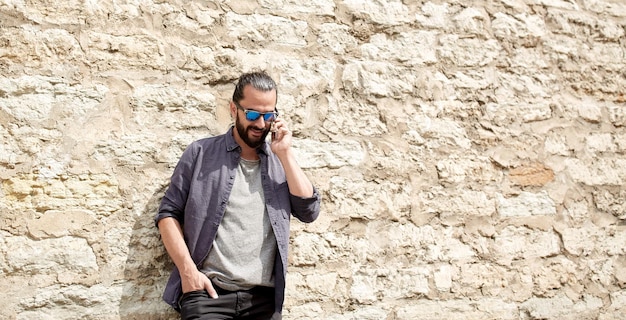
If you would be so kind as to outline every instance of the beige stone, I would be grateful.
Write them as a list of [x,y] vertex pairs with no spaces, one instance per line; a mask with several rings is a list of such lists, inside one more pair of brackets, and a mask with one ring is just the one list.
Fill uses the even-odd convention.
[[221,134],[233,123],[228,108],[236,78],[244,71],[264,68],[278,81],[278,110],[293,132],[293,145],[298,161],[323,197],[321,217],[310,226],[293,220],[284,319],[624,319],[626,300],[624,293],[626,144],[624,31],[626,4],[617,0],[513,0],[473,2],[376,0],[142,1],[4,1],[0,1],[0,277],[1,319],[176,319],[180,317],[159,298],[172,266],[152,220],[179,156],[193,140]]
[[524,165],[514,168],[509,171],[509,178],[515,183],[522,186],[541,186],[546,184],[554,179],[554,172],[550,169],[539,163],[532,163],[530,164]]

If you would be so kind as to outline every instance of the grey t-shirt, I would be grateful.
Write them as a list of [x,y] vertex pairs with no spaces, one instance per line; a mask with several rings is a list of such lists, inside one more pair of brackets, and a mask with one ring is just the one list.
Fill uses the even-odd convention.
[[226,290],[245,290],[257,286],[274,287],[273,271],[277,246],[276,241],[266,209],[264,194],[262,186],[259,160],[253,161],[242,159],[237,169],[233,187],[223,219],[219,227],[211,250],[203,265],[202,271],[211,279],[214,284]]

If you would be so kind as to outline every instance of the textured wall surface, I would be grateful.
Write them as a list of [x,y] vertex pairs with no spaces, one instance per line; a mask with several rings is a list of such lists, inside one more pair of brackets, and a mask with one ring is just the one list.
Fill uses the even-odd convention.
[[191,141],[224,132],[231,122],[227,107],[238,74],[256,68],[268,70],[279,83],[279,108],[294,130],[300,162],[324,196],[321,218],[309,226],[293,221],[285,319],[626,319],[626,2],[622,0],[255,0],[82,0],[0,0],[0,273],[1,319],[176,319],[176,315],[159,299],[171,266],[152,220],[178,156]]

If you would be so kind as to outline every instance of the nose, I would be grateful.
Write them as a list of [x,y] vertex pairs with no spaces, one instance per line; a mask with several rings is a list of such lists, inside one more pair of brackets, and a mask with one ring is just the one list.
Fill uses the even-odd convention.
[[252,124],[256,129],[261,130],[265,130],[271,122],[265,120],[263,116],[260,116],[259,118],[253,121],[252,120]]
[[259,124],[262,126],[260,127],[265,127],[266,123],[266,122],[263,115],[262,114],[259,118],[252,122],[255,124]]

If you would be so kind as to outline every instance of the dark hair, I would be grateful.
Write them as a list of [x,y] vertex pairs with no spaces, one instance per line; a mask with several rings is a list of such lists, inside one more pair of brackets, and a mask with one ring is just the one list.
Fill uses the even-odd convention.
[[276,90],[277,96],[278,98],[277,87],[275,82],[266,72],[262,71],[256,71],[258,72],[253,72],[242,74],[239,78],[234,91],[232,98],[233,102],[240,102],[244,97],[243,93],[245,86],[250,85],[254,88],[261,91],[266,92]]

